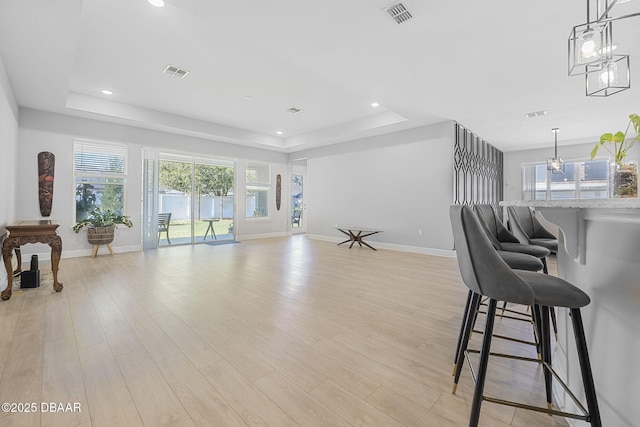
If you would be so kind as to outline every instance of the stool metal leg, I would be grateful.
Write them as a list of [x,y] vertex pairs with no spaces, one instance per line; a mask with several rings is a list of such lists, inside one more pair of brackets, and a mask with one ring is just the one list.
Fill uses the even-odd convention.
[[580,364],[586,399],[590,418],[589,422],[595,427],[601,427],[602,423],[598,406],[594,382],[589,358],[580,309],[578,308],[572,308],[570,311],[575,338],[579,362]]
[[473,292],[469,290],[462,318],[459,335],[455,352],[454,359],[452,375],[455,375],[456,367],[459,353],[466,323],[471,301],[472,300]]
[[471,427],[476,427],[479,421],[481,405],[482,403],[484,386],[486,378],[487,370],[494,324],[495,320],[497,301],[493,299],[490,299],[487,311],[485,327],[476,381],[470,416],[469,425]]
[[537,305],[531,307],[531,311],[534,325],[534,331],[538,357],[539,360],[542,360],[542,323],[540,307]]
[[[549,324],[549,307],[544,306],[540,307],[541,315],[541,325],[542,335],[541,339],[542,355],[542,359],[550,368],[551,364],[550,329]],[[547,408],[552,409],[552,375],[548,368],[545,366],[543,370],[545,382]]]
[[468,344],[473,327],[475,324],[477,313],[481,299],[481,295],[472,292],[472,296],[469,307],[465,316],[464,328],[461,330],[462,334],[460,341],[460,347],[458,350],[457,355],[456,368],[454,372],[454,382],[452,390],[452,394],[455,394],[457,386],[461,373]]
[[555,307],[549,307],[552,325],[556,340],[557,342],[557,335],[558,333],[556,316],[555,309]]
[[[557,325],[555,310],[556,309],[552,307],[550,310],[551,320],[553,327],[554,333],[557,341],[557,336],[558,332]],[[548,274],[548,269],[546,257],[542,257],[541,260],[543,264],[543,272],[544,274]]]
[[503,317],[505,310],[507,306],[507,302],[505,301],[504,301],[502,306],[502,310],[500,316],[501,317]]

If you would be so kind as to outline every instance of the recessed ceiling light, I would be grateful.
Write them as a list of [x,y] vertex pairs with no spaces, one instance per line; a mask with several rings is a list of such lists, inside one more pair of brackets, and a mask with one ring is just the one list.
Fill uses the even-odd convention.
[[281,135],[284,133],[281,131],[276,131],[276,134]]
[[148,0],[148,2],[152,5],[156,7],[163,7],[165,4],[164,0]]
[[380,106],[381,105],[377,102],[373,102],[372,104],[371,102],[371,106],[375,108]]
[[101,90],[101,94],[102,93],[106,95],[111,95],[114,93],[111,91],[106,89],[102,89],[104,90]]

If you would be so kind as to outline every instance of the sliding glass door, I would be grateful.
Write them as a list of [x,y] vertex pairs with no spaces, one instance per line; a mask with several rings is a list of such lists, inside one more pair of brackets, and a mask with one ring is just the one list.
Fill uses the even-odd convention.
[[224,163],[218,160],[195,158],[194,163],[194,239],[203,241],[230,240],[234,239],[234,166],[231,162]]
[[234,162],[208,158],[160,153],[158,164],[159,189],[158,194],[157,210],[159,221],[159,246],[222,241],[234,238]]

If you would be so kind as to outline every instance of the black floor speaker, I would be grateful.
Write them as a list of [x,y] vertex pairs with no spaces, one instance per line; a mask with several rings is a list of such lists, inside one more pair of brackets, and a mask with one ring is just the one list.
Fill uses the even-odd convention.
[[21,271],[21,288],[35,288],[40,286],[40,272],[38,268],[38,259],[37,255],[32,255],[31,260],[31,269],[28,271]]

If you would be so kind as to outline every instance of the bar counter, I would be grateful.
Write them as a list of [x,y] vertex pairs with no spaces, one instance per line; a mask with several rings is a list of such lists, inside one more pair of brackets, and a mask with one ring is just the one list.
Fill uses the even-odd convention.
[[[640,419],[640,374],[637,370],[640,353],[640,199],[605,199],[599,200],[545,201],[501,201],[500,206],[531,206],[548,221],[559,227],[559,248],[557,256],[558,276],[583,289],[591,298],[591,304],[583,309],[583,319],[602,419],[604,426],[637,426]],[[553,365],[583,402],[584,396],[571,325],[567,310],[561,309],[558,314],[558,340],[553,352]],[[563,410],[576,411],[570,400],[557,385],[554,390],[556,402]]]

